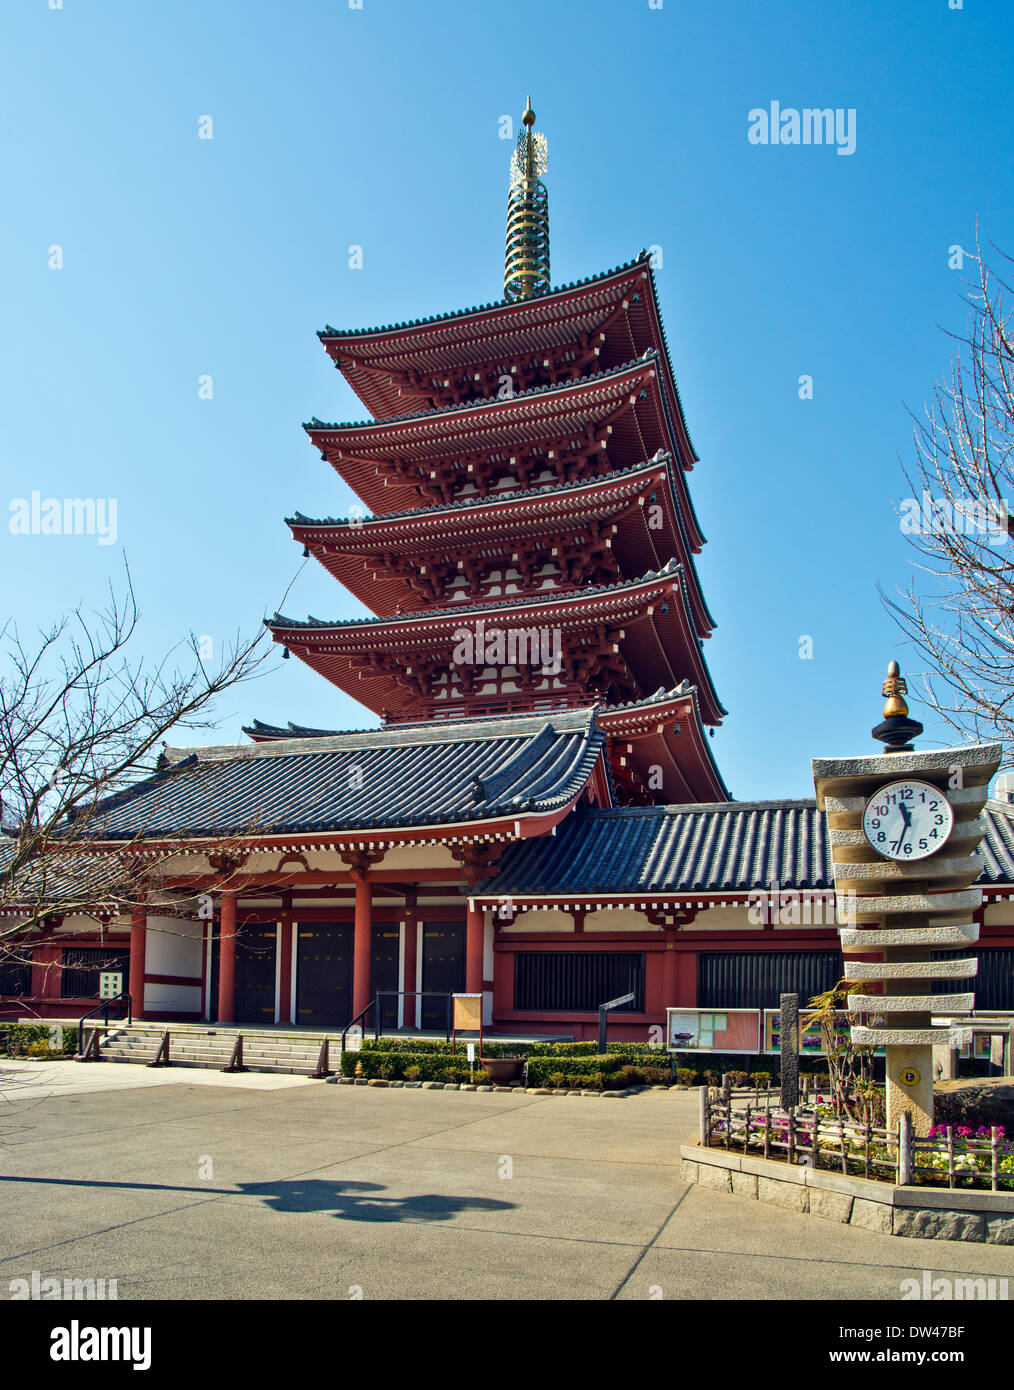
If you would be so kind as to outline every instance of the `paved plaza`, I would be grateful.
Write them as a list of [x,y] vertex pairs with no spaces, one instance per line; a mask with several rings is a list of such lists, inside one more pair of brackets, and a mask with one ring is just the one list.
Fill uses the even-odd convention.
[[116,1278],[119,1299],[359,1298],[368,1299],[898,1299],[900,1281],[926,1269],[959,1274],[1010,1275],[1011,1251],[1005,1247],[885,1237],[687,1185],[678,1178],[678,1145],[695,1129],[696,1092],[649,1092],[620,1099],[343,1087],[295,1077],[60,1063],[3,1064],[0,1081],[0,1297],[18,1278]]

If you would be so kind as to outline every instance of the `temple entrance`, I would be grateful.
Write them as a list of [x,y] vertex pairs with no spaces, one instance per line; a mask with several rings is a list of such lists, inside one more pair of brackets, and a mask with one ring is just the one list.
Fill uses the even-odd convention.
[[275,924],[247,923],[238,928],[236,943],[234,1018],[236,1022],[253,1023],[271,1027],[275,1022],[276,972],[276,942],[277,930]]
[[[397,991],[399,987],[399,959],[400,929],[398,924],[374,924],[371,933],[371,994],[386,990]],[[381,1028],[394,1030],[398,1025],[398,998],[393,995],[381,1000]],[[372,1013],[367,1020],[368,1025],[374,1022]]]
[[352,923],[305,923],[298,926],[297,956],[296,1025],[344,1028],[350,1020],[353,932]]
[[[451,922],[425,922],[423,932],[423,958],[422,987],[424,991],[435,991],[443,993],[462,992],[465,986],[465,922],[460,920]],[[425,996],[421,1001],[421,1018],[420,1025],[423,1030],[444,1031],[447,1017],[445,1000]]]

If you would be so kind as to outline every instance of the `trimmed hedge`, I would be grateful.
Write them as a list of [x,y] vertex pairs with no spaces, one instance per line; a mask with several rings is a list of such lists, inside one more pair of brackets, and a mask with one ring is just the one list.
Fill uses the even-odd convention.
[[[538,1057],[547,1056],[570,1057],[594,1056],[598,1054],[597,1040],[574,1042],[527,1042],[507,1040],[482,1042],[483,1054],[488,1057]],[[375,1039],[364,1036],[360,1051],[392,1053],[405,1052],[451,1055],[451,1044],[441,1039],[428,1039],[409,1037]],[[669,1052],[646,1042],[614,1042],[607,1044],[606,1053],[612,1055],[654,1059],[660,1065],[668,1065]],[[456,1052],[461,1053],[468,1040],[459,1039]]]
[[[527,1060],[527,1085],[595,1089],[611,1089],[644,1084],[672,1084],[675,1079],[667,1054],[659,1049],[651,1049],[653,1054],[613,1051],[603,1054],[585,1051],[586,1045],[580,1044],[581,1053],[555,1051],[537,1054],[530,1050]],[[447,1044],[439,1042],[427,1048],[410,1049],[403,1046],[384,1048],[365,1042],[360,1052],[343,1052],[340,1065],[343,1076],[370,1079],[460,1082],[474,1080],[485,1082],[485,1075],[478,1061],[471,1073],[462,1048],[452,1057]],[[493,1049],[484,1047],[484,1054],[493,1058]]]
[[13,1056],[57,1056],[77,1052],[77,1025],[62,1025],[62,1047],[50,1048],[50,1024],[45,1022],[34,1023],[16,1022],[0,1022],[0,1032],[3,1036],[0,1046],[0,1054],[7,1052]]

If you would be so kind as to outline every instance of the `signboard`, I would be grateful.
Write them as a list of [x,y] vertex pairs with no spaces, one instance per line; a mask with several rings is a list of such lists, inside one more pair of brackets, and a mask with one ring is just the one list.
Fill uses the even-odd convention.
[[345,1050],[352,1052],[357,1052],[361,1050],[363,1031],[361,1025],[353,1025],[349,1029],[346,1035],[345,1042]]
[[636,994],[631,992],[607,1002],[598,1007],[602,1010],[611,1010],[622,1005],[635,1000]]
[[667,1009],[667,1048],[672,1051],[758,1052],[760,1040],[760,1012],[756,1010],[719,1010]]
[[452,999],[453,1006],[452,1023],[452,1030],[457,1031],[481,1031],[482,1009],[483,996],[479,994],[453,994]]
[[470,1067],[473,1066],[475,1059],[475,1042],[467,1042],[467,1059]]
[[123,992],[123,972],[99,972],[99,999],[114,999]]

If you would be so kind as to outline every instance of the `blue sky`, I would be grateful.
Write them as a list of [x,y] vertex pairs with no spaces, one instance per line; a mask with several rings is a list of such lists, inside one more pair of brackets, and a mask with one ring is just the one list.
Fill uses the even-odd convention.
[[[700,460],[690,483],[708,543],[698,564],[717,630],[704,649],[729,716],[714,746],[731,791],[740,798],[811,795],[810,757],[869,752],[887,660],[915,667],[875,590],[908,584],[911,559],[892,504],[907,493],[898,461],[912,459],[910,409],[921,410],[965,320],[960,272],[948,268],[948,247],[974,248],[975,230],[1014,250],[1009,112],[1014,11],[1004,0],[867,0],[784,3],[568,0],[505,8],[466,0],[294,0],[294,4],[131,0],[17,0],[0,18],[0,94],[5,194],[0,236],[3,472],[6,496],[116,498],[118,543],[102,547],[94,536],[0,535],[4,606],[29,630],[77,603],[100,606],[110,577],[118,587],[125,549],[144,615],[138,648],[157,658],[191,631],[221,643],[283,605],[291,616],[354,617],[364,611],[290,540],[285,514],[343,514],[354,498],[303,436],[303,419],[359,419],[365,413],[319,347],[315,329],[380,324],[495,300],[501,293],[508,143],[499,138],[501,116],[519,117],[528,91],[548,137],[553,283],[595,274],[653,245],[663,248],[658,280],[674,367]],[[376,721],[310,671],[273,653],[264,679],[231,693],[212,741],[233,741],[249,719],[354,728]],[[748,111],[770,104],[855,109],[856,151],[749,144]],[[349,245],[363,246],[363,269],[348,269]],[[813,376],[813,400],[798,399],[800,375]],[[200,117],[213,118],[213,139],[198,139]],[[203,375],[213,378],[213,399],[198,397]],[[63,269],[50,269],[51,246],[62,247]]]

